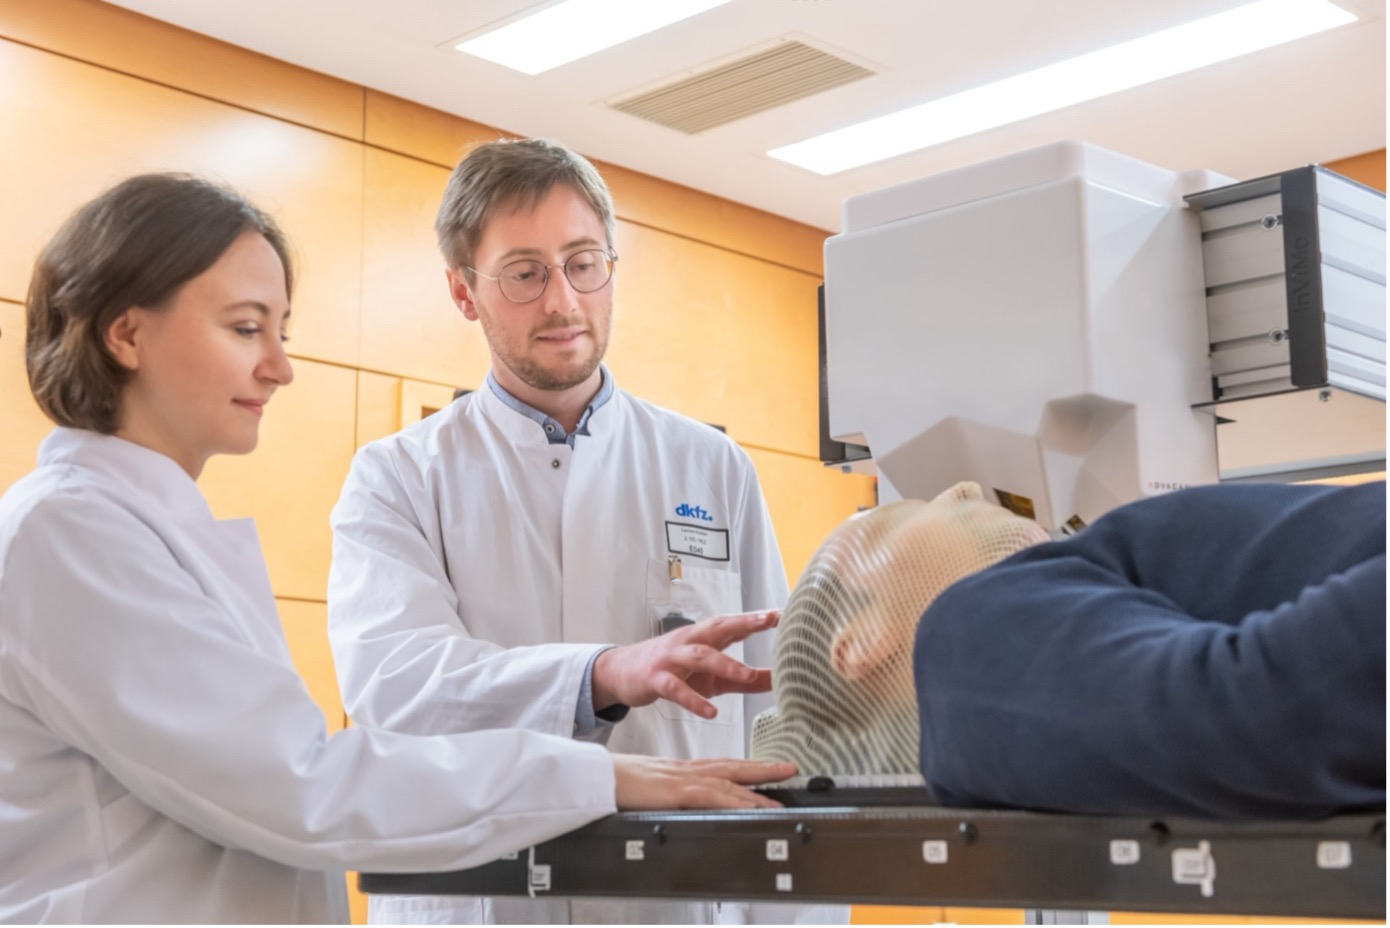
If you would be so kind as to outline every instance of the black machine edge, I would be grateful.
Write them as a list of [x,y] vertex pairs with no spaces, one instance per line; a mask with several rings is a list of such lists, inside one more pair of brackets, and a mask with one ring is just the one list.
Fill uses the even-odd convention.
[[1285,172],[1280,178],[1285,277],[1290,358],[1290,380],[1293,386],[1303,388],[1325,385],[1328,381],[1327,355],[1318,217],[1317,168],[1310,166]]
[[826,465],[845,464],[869,458],[871,453],[867,447],[835,440],[830,436],[829,421],[827,357],[825,310],[825,284],[821,283],[817,290],[818,308],[819,413],[819,459]]

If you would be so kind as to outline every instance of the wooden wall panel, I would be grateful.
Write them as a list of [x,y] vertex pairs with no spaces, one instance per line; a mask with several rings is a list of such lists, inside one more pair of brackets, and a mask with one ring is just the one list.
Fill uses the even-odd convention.
[[822,250],[824,239],[831,233],[686,187],[603,162],[596,162],[614,197],[616,215],[635,223],[675,232],[681,235],[818,276],[823,274]]
[[754,464],[770,513],[790,585],[794,585],[810,558],[832,529],[861,509],[875,505],[874,479],[865,475],[841,473],[838,469],[825,467],[817,460],[747,446],[747,451]]
[[1386,188],[1386,150],[1382,149],[1348,158],[1326,163],[1325,167],[1361,183],[1384,192]]
[[368,925],[368,918],[367,897],[357,889],[358,874],[352,871],[346,874],[351,925]]
[[325,716],[327,730],[330,734],[344,728],[345,719],[326,630],[327,612],[326,603],[279,599],[276,603],[295,669],[305,681],[311,695]]
[[851,906],[850,925],[929,925],[943,922],[945,909],[940,907],[871,906],[865,905]]
[[368,372],[359,372],[357,443],[359,447],[370,442],[394,433],[442,409],[455,399],[455,388],[447,385],[375,374]]
[[328,518],[343,483],[355,448],[356,412],[356,373],[349,369],[308,361],[295,363],[295,382],[279,390],[267,407],[256,452],[246,456],[217,456],[209,462],[199,482],[217,518],[255,518],[274,593],[279,597],[326,601],[326,582],[331,553],[331,535]]
[[355,442],[358,447],[398,431],[401,425],[402,378],[359,370],[358,375],[356,416],[357,422]]
[[1009,924],[1025,924],[1025,910],[1019,909],[944,907],[942,920],[947,923],[962,924],[1004,925]]
[[29,389],[24,360],[24,311],[21,305],[0,301],[0,493],[34,468],[38,446],[55,425],[40,410]]
[[448,406],[455,398],[455,389],[449,386],[405,379],[401,386],[399,417],[399,427],[403,428],[416,423]]
[[451,170],[471,146],[481,142],[512,136],[502,130],[368,88],[366,92],[364,137],[366,144],[420,159]]
[[0,39],[0,160],[0,279],[0,298],[22,301],[37,252],[72,210],[121,178],[144,171],[175,170],[202,174],[235,185],[279,220],[293,242],[300,272],[291,350],[297,355],[353,364],[357,363],[362,207],[362,149],[361,145]]
[[614,329],[608,362],[619,385],[644,398],[708,423],[721,424],[736,441],[809,457],[818,455],[818,369],[816,291],[820,278],[623,221],[619,224]]
[[360,140],[363,132],[363,87],[355,85],[94,0],[3,0],[0,4],[0,36],[337,135]]
[[478,387],[490,366],[490,357],[480,326],[465,320],[449,295],[442,258],[436,244],[432,225],[449,173],[442,168],[388,152],[366,149],[365,230],[361,366],[370,370],[461,387]]

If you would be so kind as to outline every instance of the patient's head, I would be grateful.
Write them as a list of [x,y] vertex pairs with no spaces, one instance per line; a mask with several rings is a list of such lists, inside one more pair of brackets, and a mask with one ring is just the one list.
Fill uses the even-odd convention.
[[918,758],[918,718],[911,663],[915,627],[926,607],[950,584],[1049,537],[1040,526],[987,501],[976,483],[960,483],[929,502],[909,500],[887,504],[851,517],[835,529],[817,551],[796,585],[780,622],[772,683],[778,707],[759,716],[754,725],[753,757],[793,760],[804,775],[871,775],[916,773]]

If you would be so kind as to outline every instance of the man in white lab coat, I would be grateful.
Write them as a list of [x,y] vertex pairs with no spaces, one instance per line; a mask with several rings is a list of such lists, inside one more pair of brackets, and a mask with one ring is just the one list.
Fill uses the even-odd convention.
[[[624,393],[601,363],[610,333],[616,252],[612,203],[605,185],[589,161],[553,141],[525,140],[483,144],[455,168],[435,222],[452,296],[466,318],[482,324],[493,366],[482,387],[425,420],[359,451],[333,515],[334,553],[329,585],[329,629],[346,709],[357,722],[407,732],[434,733],[517,727],[603,742],[615,751],[685,757],[742,756],[752,715],[749,696],[767,689],[769,667],[771,615],[728,615],[780,607],[788,596],[785,575],[760,488],[747,454],[719,431]],[[456,922],[700,922],[746,918],[746,906],[639,901],[373,897],[373,921]],[[776,921],[794,920],[798,910],[777,908]]]

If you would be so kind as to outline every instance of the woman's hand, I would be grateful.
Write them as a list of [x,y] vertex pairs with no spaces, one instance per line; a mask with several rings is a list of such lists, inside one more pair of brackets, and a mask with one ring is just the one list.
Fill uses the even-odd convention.
[[616,784],[616,804],[620,811],[703,809],[779,808],[780,804],[751,790],[748,786],[784,780],[797,772],[792,763],[725,759],[684,760],[620,754],[613,756]]

